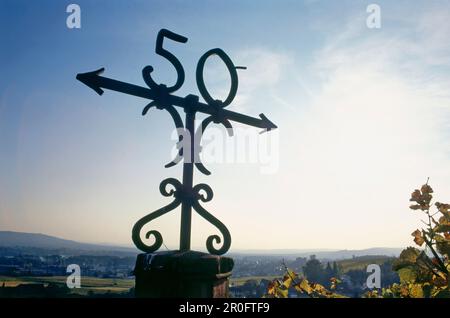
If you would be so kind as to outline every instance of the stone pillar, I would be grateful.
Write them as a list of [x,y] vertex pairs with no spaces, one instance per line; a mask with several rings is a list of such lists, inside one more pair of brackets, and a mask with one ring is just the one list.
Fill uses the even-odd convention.
[[134,272],[135,278],[135,297],[164,298],[172,298],[176,297],[189,298],[224,298],[228,297],[229,278],[234,264],[232,258],[213,255],[195,251],[170,251],[166,252],[148,253],[139,254],[137,258]]

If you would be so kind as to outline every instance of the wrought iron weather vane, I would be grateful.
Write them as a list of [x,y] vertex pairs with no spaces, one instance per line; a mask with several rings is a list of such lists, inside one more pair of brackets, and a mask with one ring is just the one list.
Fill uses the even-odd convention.
[[[153,252],[160,248],[163,242],[162,235],[156,230],[148,231],[145,236],[147,240],[154,235],[154,243],[150,245],[145,244],[141,237],[141,230],[149,222],[173,210],[181,204],[180,251],[190,250],[191,228],[191,217],[193,209],[208,221],[218,228],[223,237],[223,243],[219,235],[212,235],[208,237],[206,244],[208,251],[212,254],[220,255],[227,252],[231,244],[231,236],[225,225],[201,206],[199,201],[206,202],[212,200],[213,190],[206,184],[193,185],[193,178],[194,166],[202,173],[209,175],[210,173],[199,159],[201,135],[210,123],[223,124],[228,130],[229,135],[233,135],[231,121],[269,130],[277,128],[263,113],[256,118],[224,109],[232,102],[236,94],[238,86],[238,78],[236,70],[243,67],[235,66],[226,53],[218,48],[207,51],[200,59],[197,65],[196,74],[197,85],[201,95],[207,103],[200,102],[198,96],[190,94],[185,97],[180,97],[172,94],[183,85],[185,77],[184,70],[179,60],[171,53],[163,48],[164,37],[183,44],[187,42],[187,38],[162,28],[158,33],[155,52],[168,60],[173,66],[177,73],[177,81],[171,88],[163,84],[157,84],[152,78],[153,66],[146,66],[142,71],[143,79],[149,88],[142,87],[100,76],[104,68],[91,72],[77,74],[77,79],[101,95],[107,89],[151,100],[142,111],[142,115],[146,114],[150,108],[155,107],[169,112],[177,129],[186,133],[179,134],[178,152],[177,157],[165,166],[167,168],[175,165],[183,160],[183,178],[182,183],[176,179],[170,178],[163,180],[160,185],[161,194],[168,197],[173,196],[174,200],[169,204],[141,218],[134,226],[132,232],[132,238],[137,248],[145,252]],[[226,65],[231,77],[231,86],[228,96],[224,101],[213,99],[206,88],[203,77],[203,73],[205,62],[211,55],[218,55]],[[209,115],[196,131],[194,126],[196,113],[201,113]],[[175,106],[183,108],[186,115],[184,123]],[[216,249],[213,243],[222,244],[220,248]],[[188,142],[182,138],[191,138]],[[169,185],[174,188],[168,190]]]

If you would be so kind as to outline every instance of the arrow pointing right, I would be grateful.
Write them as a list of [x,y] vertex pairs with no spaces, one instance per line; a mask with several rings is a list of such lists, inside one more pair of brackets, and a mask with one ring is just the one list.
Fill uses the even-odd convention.
[[260,115],[259,115],[262,120],[263,124],[262,122],[263,128],[264,128],[268,131],[270,131],[272,129],[276,129],[277,127],[274,123],[269,120],[262,112]]

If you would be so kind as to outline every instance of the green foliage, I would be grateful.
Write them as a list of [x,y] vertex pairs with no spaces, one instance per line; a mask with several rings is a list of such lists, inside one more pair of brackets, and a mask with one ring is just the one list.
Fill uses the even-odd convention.
[[[298,294],[313,298],[344,298],[346,297],[331,291],[336,289],[337,285],[342,282],[334,277],[330,279],[330,289],[325,288],[322,284],[310,282],[305,278],[300,276],[296,273],[286,267],[286,273],[283,279],[275,279],[269,284],[266,297],[271,298],[288,298],[290,289]],[[313,264],[317,264],[314,261]]]
[[323,268],[323,267],[320,261],[314,257],[311,257],[306,263],[304,267],[303,268],[303,272],[306,277],[307,278],[311,281],[321,284],[325,284],[326,282],[330,277],[327,277],[328,271],[332,271],[331,267]]
[[437,211],[431,213],[432,204],[431,204],[433,189],[427,183],[419,189],[414,190],[409,201],[416,203],[410,206],[410,209],[424,213],[428,219],[424,221],[426,228],[416,230],[411,234],[416,245],[424,248],[423,250],[413,247],[409,247],[402,251],[399,257],[393,264],[393,269],[398,272],[400,279],[400,284],[394,284],[388,288],[383,288],[380,294],[371,292],[366,293],[365,297],[405,298],[450,298],[449,262],[450,242],[450,205],[438,202],[434,203]]

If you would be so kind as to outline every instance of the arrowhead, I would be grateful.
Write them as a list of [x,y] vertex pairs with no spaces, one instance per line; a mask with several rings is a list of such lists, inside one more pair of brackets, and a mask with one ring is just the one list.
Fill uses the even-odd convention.
[[272,129],[276,129],[277,127],[274,123],[269,120],[264,114],[260,114],[259,117],[261,118],[262,122],[262,128],[266,129],[266,131],[270,131]]
[[81,73],[77,74],[76,79],[80,81],[95,91],[100,95],[102,95],[104,91],[100,88],[98,81],[98,75],[104,72],[105,68],[102,68],[95,71],[85,73]]

